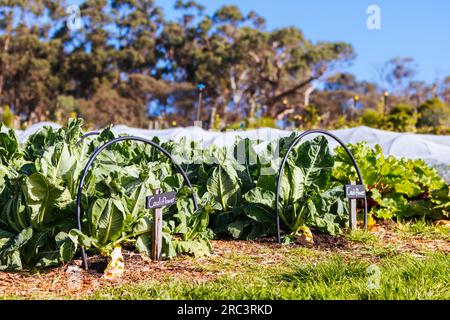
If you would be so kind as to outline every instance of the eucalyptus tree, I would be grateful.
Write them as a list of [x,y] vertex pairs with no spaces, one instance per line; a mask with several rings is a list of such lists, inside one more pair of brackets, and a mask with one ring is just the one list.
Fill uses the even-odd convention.
[[32,2],[26,1],[0,1],[0,105],[8,105],[17,114],[27,116],[33,113],[38,113],[42,115],[51,107],[55,100],[58,90],[59,78],[53,73],[55,66],[54,62],[58,52],[59,42],[51,39],[49,34],[53,23],[48,18],[54,7],[58,5],[58,1],[53,2],[38,0]]
[[168,76],[177,81],[185,81],[193,83],[202,82],[206,84],[208,94],[210,98],[205,103],[218,108],[219,114],[223,117],[230,113],[252,117],[258,112],[263,115],[274,117],[285,109],[284,100],[300,94],[312,82],[319,79],[337,63],[341,61],[349,61],[353,56],[353,48],[347,43],[322,42],[314,43],[308,40],[298,28],[292,27],[269,31],[265,27],[265,19],[253,12],[244,15],[237,6],[223,6],[211,15],[206,14],[192,1],[186,3],[179,1],[178,6],[184,10],[193,10],[195,14],[184,15],[179,21],[166,22],[160,37],[160,48],[164,52],[167,62],[163,71]]
[[0,6],[0,45],[3,49],[0,55],[0,104],[12,106],[15,111],[28,115],[40,110],[52,117],[57,109],[62,109],[66,115],[76,112],[97,128],[112,122],[144,127],[150,107],[155,107],[158,113],[172,113],[172,118],[185,125],[193,120],[196,101],[196,84],[201,83],[206,85],[202,119],[207,120],[213,108],[225,120],[234,121],[261,116],[279,117],[287,108],[301,109],[303,92],[315,81],[328,75],[338,63],[351,60],[353,53],[352,47],[347,43],[319,42],[315,43],[307,39],[297,27],[267,30],[264,18],[253,12],[244,13],[234,5],[223,6],[211,14],[206,13],[205,8],[194,1],[175,1],[175,7],[181,18],[172,20],[165,19],[162,10],[155,1],[133,0],[86,0],[79,4],[82,27],[74,29],[68,25],[67,1],[49,1],[39,0],[31,3],[24,1],[3,1]]

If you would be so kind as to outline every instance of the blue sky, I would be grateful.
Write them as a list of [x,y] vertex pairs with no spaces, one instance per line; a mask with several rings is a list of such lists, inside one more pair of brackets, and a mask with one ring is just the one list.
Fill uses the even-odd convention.
[[[308,39],[313,40],[346,41],[353,45],[357,55],[355,62],[347,71],[355,73],[359,79],[374,81],[379,81],[376,68],[384,62],[396,56],[413,57],[420,68],[417,78],[431,83],[438,77],[443,77],[450,74],[450,1],[446,0],[381,0],[377,1],[357,0],[243,0],[197,0],[206,6],[209,13],[225,4],[234,4],[239,6],[245,13],[252,9],[266,18],[268,30],[293,25],[299,27]],[[366,10],[368,6],[375,4],[381,8],[381,30],[368,30],[366,26],[367,15]],[[175,17],[172,0],[155,0],[159,5],[164,7],[167,17]]]
[[[253,10],[266,18],[268,30],[293,25],[299,27],[310,40],[344,41],[353,44],[357,57],[352,66],[344,70],[354,73],[361,80],[378,81],[377,68],[391,58],[398,56],[414,58],[420,69],[416,79],[432,82],[438,78],[442,78],[450,74],[450,0],[444,0],[342,0],[231,0],[196,0],[207,7],[207,12],[211,13],[224,4],[234,4],[239,6],[244,13]],[[381,10],[381,30],[369,30],[366,26],[367,15],[366,10],[369,5],[378,5]],[[156,0],[156,3],[164,8],[166,18],[174,18],[178,15],[173,8],[175,0]],[[80,0],[69,1],[67,3],[80,3]]]

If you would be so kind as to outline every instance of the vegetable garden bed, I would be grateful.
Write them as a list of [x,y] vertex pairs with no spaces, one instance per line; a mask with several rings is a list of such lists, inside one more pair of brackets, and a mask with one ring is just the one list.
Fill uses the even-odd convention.
[[[109,128],[78,143],[83,134],[81,120],[71,120],[66,127],[59,129],[46,128],[32,135],[25,144],[19,144],[12,130],[0,129],[0,269],[10,271],[50,267],[79,258],[80,246],[92,253],[99,253],[120,260],[120,251],[123,246],[133,248],[134,252],[150,256],[152,216],[145,206],[145,197],[157,189],[177,192],[177,203],[164,209],[163,242],[163,258],[170,259],[179,254],[189,254],[199,259],[212,253],[211,239],[227,238],[253,240],[276,235],[276,205],[278,205],[284,243],[293,243],[302,238],[309,242],[314,242],[313,232],[338,236],[348,227],[348,206],[342,186],[356,180],[354,166],[343,148],[335,148],[335,156],[331,153],[326,138],[320,137],[300,143],[286,158],[285,168],[279,179],[279,202],[275,201],[280,161],[297,134],[275,141],[262,148],[249,139],[237,140],[234,146],[223,148],[212,146],[205,149],[197,143],[184,140],[159,144],[157,137],[153,140],[171,155],[185,172],[194,189],[186,187],[184,178],[169,159],[150,146],[126,141],[109,146],[99,154],[86,176],[80,200],[84,213],[78,229],[76,221],[76,200],[80,178],[89,158],[101,145],[116,138]],[[422,161],[400,160],[382,155],[380,148],[373,150],[362,144],[348,146],[361,169],[369,199],[369,226],[377,219],[390,219],[420,217],[431,220],[449,218],[449,187],[437,173]],[[194,199],[198,199],[199,210],[195,210]]]

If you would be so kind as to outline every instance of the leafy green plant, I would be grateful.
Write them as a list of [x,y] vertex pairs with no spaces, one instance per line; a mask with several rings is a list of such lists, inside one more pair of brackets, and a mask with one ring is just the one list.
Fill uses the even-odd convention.
[[13,270],[27,268],[51,266],[72,259],[78,247],[82,245],[87,248],[107,255],[117,246],[129,244],[144,254],[150,254],[152,215],[144,208],[145,196],[157,188],[169,191],[179,191],[179,205],[166,208],[164,231],[164,257],[171,257],[179,253],[206,254],[210,252],[209,237],[203,225],[199,226],[197,220],[201,218],[200,214],[195,215],[190,192],[184,188],[182,176],[175,173],[167,160],[158,158],[152,149],[131,143],[122,143],[102,152],[88,175],[82,201],[84,210],[82,231],[76,230],[75,203],[79,178],[89,156],[93,149],[104,141],[114,138],[109,128],[105,129],[99,137],[90,142],[77,143],[82,134],[82,120],[71,120],[66,127],[57,130],[47,127],[32,135],[24,146],[19,145],[13,131],[0,128],[0,149],[2,153],[0,168],[1,189],[0,200],[0,265],[2,269]]
[[292,157],[288,158],[286,168],[281,180],[280,193],[280,205],[281,209],[280,216],[289,231],[297,233],[305,226],[313,227],[330,234],[334,235],[339,233],[341,227],[345,226],[347,214],[346,206],[343,201],[343,187],[330,182],[334,160],[329,150],[327,140],[323,137],[319,137],[311,141],[305,141],[292,153]]
[[[216,234],[229,234],[234,238],[251,239],[275,234],[275,197],[279,158],[271,159],[267,156],[271,148],[278,148],[270,144],[264,152],[258,154],[254,149],[254,142],[243,140],[239,142],[247,146],[246,153],[253,161],[246,161],[244,165],[233,165],[237,158],[229,159],[227,164],[219,164],[208,169],[207,182],[208,190],[203,196],[212,198],[220,208],[212,218],[211,227]],[[288,159],[281,181],[280,192],[280,216],[283,223],[283,230],[290,234],[295,235],[306,230],[310,227],[331,234],[338,234],[347,221],[347,210],[343,197],[343,188],[330,180],[334,161],[325,138],[320,137],[311,141],[307,141],[299,146]],[[293,139],[294,135],[275,142],[281,150]],[[219,187],[227,184],[229,193],[222,194]],[[213,190],[209,185],[214,185]]]
[[[27,153],[34,138],[28,142],[28,146],[19,146],[17,139],[10,130],[8,139],[3,136],[1,148],[8,149],[8,157],[2,165],[7,166],[0,203],[0,231],[2,235],[2,244],[0,248],[0,264],[2,269],[20,269],[24,267],[46,267],[72,258],[76,248],[68,236],[68,231],[75,226],[74,211],[74,194],[76,177],[75,172],[79,171],[83,163],[80,149],[74,148],[75,144],[81,133],[81,121],[71,121],[67,128],[51,131],[55,138],[45,149],[43,145],[34,144],[34,154]],[[50,128],[45,130],[50,133]]]
[[[437,219],[450,216],[450,191],[449,187],[436,171],[430,167],[422,160],[398,159],[392,156],[385,157],[379,144],[373,150],[365,143],[361,142],[349,146],[360,168],[368,193],[370,212],[377,217],[384,219],[412,217],[416,216]],[[333,172],[333,178],[342,183],[347,183],[351,180],[356,181],[356,173],[345,151],[340,146],[336,150],[336,162]]]
[[[61,129],[44,128],[31,136],[25,144],[19,144],[13,130],[0,127],[0,269],[5,270],[53,266],[73,258],[81,245],[90,251],[106,255],[125,246],[147,255],[151,254],[151,238],[152,216],[150,211],[145,209],[145,197],[156,189],[177,192],[177,203],[163,209],[163,257],[168,258],[184,253],[199,257],[211,253],[210,238],[215,237],[230,237],[238,239],[253,239],[276,234],[275,196],[277,176],[281,158],[296,134],[265,144],[247,139],[238,139],[234,145],[222,148],[213,145],[204,149],[200,143],[184,140],[161,143],[186,171],[193,186],[193,190],[184,185],[184,178],[175,171],[170,161],[147,145],[126,141],[112,145],[99,154],[87,175],[82,196],[82,231],[76,229],[75,204],[80,176],[91,153],[103,143],[116,137],[110,128],[106,128],[96,137],[76,144],[82,134],[83,120],[71,120]],[[298,234],[312,240],[311,229],[334,235],[339,234],[348,223],[348,206],[343,193],[343,185],[356,178],[352,164],[342,148],[337,148],[333,157],[324,136],[300,143],[288,157],[281,179],[279,210],[285,242],[295,241]],[[449,216],[449,187],[437,173],[420,160],[407,160],[384,156],[379,145],[374,150],[361,143],[349,146],[361,169],[367,188],[371,213],[379,218],[386,219],[419,216],[435,219]],[[194,211],[193,192],[198,199],[199,209]]]

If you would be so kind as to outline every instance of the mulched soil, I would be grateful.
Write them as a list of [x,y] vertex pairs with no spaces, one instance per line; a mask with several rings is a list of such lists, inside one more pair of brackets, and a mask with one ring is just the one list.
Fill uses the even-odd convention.
[[[106,258],[99,256],[89,258],[90,269],[86,271],[79,268],[81,261],[77,260],[65,265],[36,273],[31,273],[27,271],[15,272],[0,272],[0,296],[16,296],[21,298],[44,297],[54,298],[67,297],[74,299],[82,298],[96,290],[105,286],[113,286],[125,284],[133,284],[146,280],[160,280],[169,278],[184,279],[199,283],[217,278],[221,273],[208,270],[207,266],[217,260],[235,254],[250,257],[259,263],[265,265],[275,264],[284,259],[287,251],[285,247],[279,245],[275,242],[275,238],[266,238],[256,241],[230,241],[216,240],[212,241],[213,253],[210,257],[197,259],[181,256],[169,261],[153,261],[146,257],[136,253],[127,251],[123,253],[126,265],[124,274],[120,277],[111,280],[102,278],[102,273],[107,263]],[[422,256],[425,251],[437,251],[450,254],[450,241],[441,239],[426,239],[419,237],[399,237],[397,233],[393,232],[391,224],[377,225],[373,234],[394,249],[394,253],[407,252],[417,256]],[[314,234],[314,243],[310,244],[301,239],[288,248],[307,247],[320,252],[337,252],[345,257],[365,257],[369,259],[374,259],[373,255],[364,244],[347,240],[343,237],[335,237],[322,234]]]

